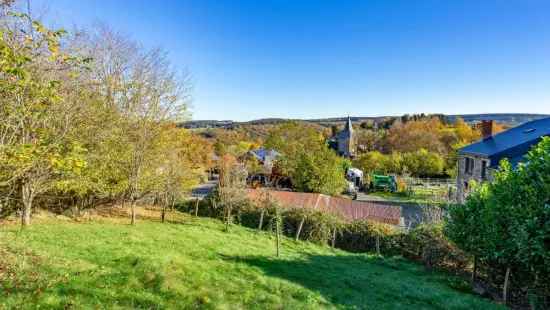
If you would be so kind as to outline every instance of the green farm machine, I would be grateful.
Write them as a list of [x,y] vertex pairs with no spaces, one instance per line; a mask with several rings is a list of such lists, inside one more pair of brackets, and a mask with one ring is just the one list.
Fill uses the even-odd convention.
[[372,174],[370,177],[369,191],[381,191],[396,192],[397,190],[397,184],[395,176],[391,176],[381,175]]

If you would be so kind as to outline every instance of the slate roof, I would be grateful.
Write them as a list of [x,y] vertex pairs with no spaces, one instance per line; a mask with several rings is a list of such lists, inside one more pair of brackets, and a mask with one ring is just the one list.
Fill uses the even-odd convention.
[[469,154],[483,156],[491,159],[491,167],[497,166],[500,160],[507,157],[514,165],[521,161],[526,153],[545,136],[550,136],[550,118],[542,118],[544,119],[535,120],[510,129],[478,142],[467,146],[459,150],[459,154]]
[[345,128],[337,134],[337,138],[340,139],[346,139],[351,138],[351,137],[353,133],[353,128],[351,120],[351,117],[348,116],[348,119],[345,125]]

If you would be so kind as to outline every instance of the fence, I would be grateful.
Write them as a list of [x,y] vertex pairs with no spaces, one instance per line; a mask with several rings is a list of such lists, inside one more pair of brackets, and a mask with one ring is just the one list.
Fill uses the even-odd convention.
[[418,197],[419,199],[441,203],[452,203],[457,201],[456,179],[417,178],[409,177],[398,177],[398,179],[405,184],[405,192],[411,196]]

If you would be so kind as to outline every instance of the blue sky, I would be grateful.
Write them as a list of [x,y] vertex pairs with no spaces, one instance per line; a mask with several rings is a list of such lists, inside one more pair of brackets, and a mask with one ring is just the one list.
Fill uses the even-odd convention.
[[48,11],[47,23],[54,26],[88,26],[101,21],[149,47],[161,47],[168,51],[171,60],[179,69],[191,71],[194,84],[193,119],[222,119],[245,120],[270,117],[309,118],[347,116],[400,115],[406,113],[502,113],[507,112],[550,113],[550,1],[537,0],[461,1],[379,1],[281,0],[275,1],[199,0],[195,1],[33,0],[33,12]]

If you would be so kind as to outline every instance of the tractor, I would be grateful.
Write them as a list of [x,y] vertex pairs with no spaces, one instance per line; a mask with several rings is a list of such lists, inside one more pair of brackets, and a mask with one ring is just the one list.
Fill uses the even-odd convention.
[[370,181],[369,188],[370,191],[385,191],[392,192],[392,193],[397,191],[397,184],[395,176],[391,176],[381,175],[372,174],[370,177]]

